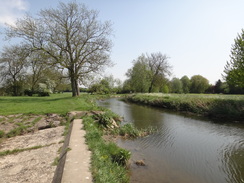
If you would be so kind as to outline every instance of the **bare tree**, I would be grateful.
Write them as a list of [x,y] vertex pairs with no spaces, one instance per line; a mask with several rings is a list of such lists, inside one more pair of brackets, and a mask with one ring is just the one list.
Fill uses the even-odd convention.
[[9,86],[10,84],[12,88],[12,94],[16,97],[19,93],[20,83],[24,76],[25,70],[27,68],[27,64],[26,60],[29,55],[29,51],[25,46],[13,45],[14,46],[4,47],[4,48],[1,54],[0,61],[0,74],[2,81],[8,82]]
[[110,50],[111,52],[112,43],[109,38],[112,32],[111,23],[107,21],[103,22],[98,21],[98,12],[94,10],[89,10],[85,5],[74,2],[66,4],[61,2],[56,9],[51,8],[49,9],[41,10],[37,18],[28,15],[24,18],[17,21],[15,26],[9,26],[9,29],[5,32],[8,38],[16,37],[23,38],[24,42],[30,44],[33,48],[33,50],[40,50],[51,57],[49,64],[58,66],[59,68],[67,68],[74,97],[79,95],[79,81],[84,77],[91,73],[99,71],[111,63],[109,56]]
[[172,66],[168,63],[168,57],[160,52],[156,53],[152,53],[149,55],[147,55],[148,64],[151,72],[150,81],[149,93],[151,93],[153,87],[159,78],[165,78],[168,74],[168,76],[171,75],[171,70]]
[[38,86],[38,84],[41,80],[47,76],[47,72],[45,71],[49,68],[47,65],[45,61],[49,59],[46,55],[39,51],[40,52],[35,51],[37,52],[32,52],[28,58],[29,74],[28,76],[30,88],[32,93],[34,93]]

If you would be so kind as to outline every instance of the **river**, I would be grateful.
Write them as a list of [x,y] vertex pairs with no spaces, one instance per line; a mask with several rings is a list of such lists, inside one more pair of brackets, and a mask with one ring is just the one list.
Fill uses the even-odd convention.
[[[118,140],[118,145],[132,152],[132,159],[130,167],[131,171],[131,182],[148,183],[244,183],[244,124],[236,122],[232,123],[221,121],[212,121],[207,119],[189,116],[156,108],[127,103],[114,98],[98,101],[98,105],[110,109],[124,118],[123,124],[128,123],[132,123],[139,128],[146,128],[150,126],[157,128],[157,132],[145,137],[132,140]],[[137,166],[134,162],[137,160],[144,160],[147,166]]]

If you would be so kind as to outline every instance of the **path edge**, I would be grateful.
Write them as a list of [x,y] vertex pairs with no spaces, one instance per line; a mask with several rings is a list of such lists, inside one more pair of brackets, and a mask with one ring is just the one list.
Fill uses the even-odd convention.
[[55,171],[54,176],[52,182],[53,183],[61,183],[63,175],[64,167],[67,153],[67,149],[69,145],[70,139],[71,134],[73,126],[73,119],[72,122],[71,121],[68,133],[65,138],[64,143],[62,148],[61,153],[59,157],[59,161]]

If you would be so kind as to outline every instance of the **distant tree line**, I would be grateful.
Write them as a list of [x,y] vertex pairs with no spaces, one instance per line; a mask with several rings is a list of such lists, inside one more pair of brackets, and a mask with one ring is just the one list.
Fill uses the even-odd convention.
[[190,78],[186,75],[181,78],[177,78],[169,79],[171,72],[172,68],[168,61],[168,57],[159,52],[158,53],[146,54],[140,55],[137,59],[133,60],[133,66],[128,70],[126,74],[127,78],[123,84],[120,80],[119,84],[115,84],[116,80],[112,76],[101,79],[90,86],[88,91],[92,93],[106,94],[113,93],[150,93],[154,92],[171,93],[197,93],[228,94],[240,94],[244,93],[244,89],[240,87],[235,86],[227,81],[228,82],[223,82],[219,79],[214,85],[209,84],[209,80],[200,75],[195,75]]
[[18,19],[14,26],[9,26],[6,32],[6,39],[18,38],[22,41],[19,44],[6,46],[0,51],[0,95],[13,95],[13,96],[38,94],[39,96],[46,95],[52,92],[72,91],[72,96],[79,96],[81,90],[80,87],[83,84],[89,87],[82,90],[92,93],[106,94],[113,93],[157,92],[168,93],[209,93],[244,94],[244,30],[237,36],[231,49],[230,60],[226,63],[223,76],[224,81],[218,80],[214,85],[210,85],[208,80],[204,77],[200,75],[195,75],[190,78],[186,77],[169,79],[172,75],[172,66],[170,65],[168,56],[159,52],[148,54],[142,54],[132,62],[133,66],[126,73],[127,79],[123,82],[110,76],[94,80],[93,76],[103,70],[105,66],[111,66],[110,55],[112,44],[110,37],[112,33],[111,23],[107,21],[103,22],[98,20],[98,12],[94,10],[89,10],[85,5],[73,2],[69,3],[60,3],[56,9],[52,8],[41,10],[37,16],[26,15],[23,19]]

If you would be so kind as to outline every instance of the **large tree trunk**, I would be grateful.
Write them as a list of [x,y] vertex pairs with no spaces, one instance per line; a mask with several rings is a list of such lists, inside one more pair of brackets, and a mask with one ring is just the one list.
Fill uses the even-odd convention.
[[75,97],[80,95],[78,83],[78,80],[76,76],[74,71],[72,70],[69,71],[70,75],[71,84],[72,92],[72,97]]

